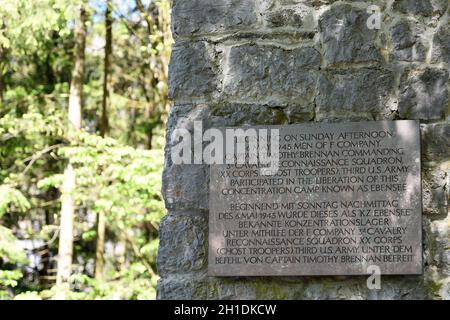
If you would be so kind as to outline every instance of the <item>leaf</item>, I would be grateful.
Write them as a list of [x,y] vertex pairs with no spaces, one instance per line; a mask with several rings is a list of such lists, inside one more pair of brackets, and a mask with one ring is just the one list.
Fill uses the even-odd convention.
[[4,215],[13,205],[17,211],[24,212],[30,208],[30,203],[20,191],[8,185],[0,185],[0,217]]
[[22,272],[18,270],[0,270],[0,285],[2,285],[8,287],[13,287],[17,286],[18,282],[23,276]]
[[11,230],[0,225],[0,256],[5,262],[26,264],[27,258],[25,252],[21,246]]

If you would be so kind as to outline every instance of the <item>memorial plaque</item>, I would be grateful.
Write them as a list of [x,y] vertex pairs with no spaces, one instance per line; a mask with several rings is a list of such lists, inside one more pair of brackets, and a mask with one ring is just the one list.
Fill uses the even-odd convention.
[[[269,176],[261,170],[263,164],[213,164],[210,170],[209,256],[209,274],[215,276],[337,275],[359,275],[371,273],[369,266],[377,266],[383,275],[422,273],[422,253],[420,143],[419,124],[415,120],[327,124],[322,123],[261,127],[250,127],[254,131],[279,129],[279,160],[276,173]],[[250,144],[252,136],[248,130],[245,152],[247,158],[253,153]],[[226,130],[236,128],[220,128],[224,135]]]

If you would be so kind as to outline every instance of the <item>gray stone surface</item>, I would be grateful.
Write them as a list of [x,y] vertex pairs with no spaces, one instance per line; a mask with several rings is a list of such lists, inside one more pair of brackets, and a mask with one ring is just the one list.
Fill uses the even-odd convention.
[[424,170],[424,181],[422,185],[423,191],[423,199],[424,213],[431,215],[446,215],[448,212],[448,203],[449,197],[448,186],[448,172],[438,169],[434,169],[428,168]]
[[393,93],[394,83],[394,74],[390,70],[384,69],[363,68],[354,70],[338,70],[325,73],[319,78],[318,91],[316,99],[317,113],[336,112],[347,112],[362,113],[367,112],[372,113],[383,112],[388,106],[388,100]]
[[180,214],[168,214],[162,219],[160,227],[160,248],[157,261],[158,265],[158,272],[160,276],[165,276],[172,273],[176,274],[178,273],[195,271],[200,270],[204,267],[207,261],[207,218],[203,215],[195,215],[191,212],[183,212]]
[[280,7],[279,9],[270,11],[266,13],[266,21],[267,27],[272,28],[290,28],[296,30],[302,29],[305,30],[313,30],[316,26],[316,22],[314,18],[314,12],[312,8],[307,6],[301,5],[300,4],[295,7]]
[[219,1],[215,0],[174,0],[172,8],[173,22],[172,28],[174,36],[187,36],[195,34],[213,33],[229,31],[234,29],[250,27],[257,22],[257,7],[255,3],[259,0],[223,0]]
[[174,274],[160,279],[158,282],[157,299],[170,300],[203,300],[209,298],[208,292],[208,282],[201,278],[201,275],[183,274]]
[[245,101],[263,101],[267,104],[276,105],[291,102],[302,104],[310,103],[314,96],[317,74],[314,70],[318,70],[320,63],[320,56],[318,51],[310,47],[305,47],[288,50],[272,46],[243,45],[231,47],[224,77],[224,85],[223,94],[233,99],[241,99]]
[[369,15],[364,9],[354,7],[347,4],[340,4],[330,8],[320,17],[319,22],[320,29],[323,39],[324,58],[327,64],[345,63],[352,62],[382,61],[382,57],[379,50],[376,45],[377,33],[377,29],[369,30],[366,25]]
[[372,299],[376,300],[395,299],[401,300],[408,299],[427,299],[427,294],[422,277],[418,276],[390,276],[380,290],[371,290],[367,289],[365,277],[342,277],[338,278],[326,277],[289,277],[284,278],[258,277],[240,278],[215,278],[207,277],[201,273],[184,275],[179,276],[174,275],[163,278],[159,281],[158,299],[186,299],[197,300],[202,299],[219,300],[254,299],[273,300],[286,300],[290,299],[309,300],[329,299],[334,300],[361,300]]
[[425,16],[430,16],[436,14],[442,15],[445,11],[448,5],[447,0],[396,0],[393,4],[394,9],[406,14],[409,14]]
[[205,165],[197,165],[193,164],[185,165],[178,165],[172,164],[165,167],[163,175],[163,193],[166,204],[166,208],[193,209],[200,209],[205,210],[208,208],[206,196],[208,195],[209,167]]
[[442,62],[446,62],[444,63],[450,64],[450,24],[447,23],[442,25],[437,31],[434,36],[433,41],[432,61],[435,63]]
[[432,68],[428,67],[422,70],[412,69],[406,70],[402,76],[400,82],[400,92],[398,109],[399,113],[402,118],[429,120],[441,119],[449,105],[449,94],[448,89],[449,71],[444,69]]
[[408,61],[425,61],[428,49],[426,41],[423,37],[426,29],[415,21],[399,20],[391,28],[391,36],[393,48],[391,55],[391,60]]
[[[165,162],[162,180],[162,191],[167,209],[195,209],[208,210],[208,204],[207,196],[209,191],[208,185],[209,179],[209,167],[205,165],[188,164],[190,165],[173,164],[170,153],[173,145],[169,137],[165,147]],[[171,137],[175,129],[185,129],[192,133],[193,131],[193,122],[205,120],[209,117],[208,105],[184,105],[174,106],[171,110],[166,126],[166,136]]]
[[269,124],[281,124],[287,122],[286,112],[287,108],[283,107],[272,107],[265,105],[241,104],[234,104],[224,105],[219,105],[211,106],[211,120],[215,126],[227,126]]
[[[340,1],[342,0],[278,0],[283,4],[290,4],[290,5],[299,3],[306,4],[310,6],[319,7],[326,5],[329,5]],[[384,0],[348,0],[344,2],[351,3],[367,3],[380,5],[383,4]]]
[[169,95],[171,99],[190,98],[197,98],[206,96],[212,93],[216,88],[216,81],[215,77],[216,73],[213,61],[211,50],[206,42],[200,42],[190,43],[184,42],[174,46],[172,50],[171,61],[169,69]]
[[292,9],[283,9],[269,14],[268,18],[267,19],[267,23],[269,27],[281,27],[285,26],[296,27],[300,27],[303,25],[303,21],[304,17],[303,16]]
[[450,122],[445,122],[430,124],[424,124],[422,127],[422,146],[423,158],[429,161],[442,161],[446,159],[450,158]]

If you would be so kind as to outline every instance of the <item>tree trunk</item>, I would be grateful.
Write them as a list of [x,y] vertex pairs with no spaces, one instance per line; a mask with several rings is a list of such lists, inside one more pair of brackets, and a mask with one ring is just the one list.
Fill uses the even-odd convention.
[[[65,290],[68,286],[68,281],[72,270],[73,238],[73,230],[75,205],[73,195],[76,179],[74,170],[69,158],[69,163],[64,172],[64,180],[62,188],[61,204],[60,229],[58,253],[58,261],[56,283],[57,287],[61,289],[55,298],[65,298]],[[81,129],[81,119],[83,95],[83,84],[85,64],[86,23],[86,13],[83,3],[80,8],[80,14],[78,24],[75,31],[75,43],[74,62],[70,87],[68,116],[70,126],[77,130]]]
[[[151,9],[152,3],[150,3],[148,8],[145,7],[141,0],[135,0],[136,6],[140,12],[142,17],[146,22],[148,37],[152,36],[153,32],[152,31],[154,24],[151,14]],[[144,90],[145,97],[148,104],[144,112],[144,117],[146,121],[151,122],[151,115],[155,110],[155,106],[152,101],[153,95],[150,90],[150,96],[148,95],[146,90],[145,83],[143,83],[142,86]],[[154,74],[150,67],[150,76],[147,76],[145,70],[141,70],[144,75],[144,80],[145,82],[148,78],[149,88],[156,88],[155,78]],[[149,126],[149,127],[146,133],[146,145],[147,149],[151,150],[153,146],[152,144],[153,136],[153,126]],[[151,60],[148,65],[151,66]]]
[[153,138],[153,128],[149,128],[147,134],[147,146],[148,150],[152,150],[153,146],[152,142]]
[[[3,106],[4,100],[4,92],[6,89],[5,77],[6,71],[6,66],[7,62],[6,57],[6,48],[2,45],[0,43],[0,107]],[[5,23],[1,21],[0,26],[0,33],[5,31]]]
[[0,70],[0,106],[2,106],[4,101],[4,84],[3,75]]
[[97,230],[96,252],[95,271],[95,279],[99,281],[103,281],[104,252],[105,236],[106,227],[105,218],[106,220],[105,214],[102,210],[98,213]]
[[[107,0],[105,16],[105,43],[103,91],[102,107],[102,111],[100,131],[101,136],[104,137],[109,131],[108,111],[109,91],[109,85],[108,81],[110,72],[110,67],[112,51],[112,7],[111,0]],[[106,230],[105,219],[105,211],[98,212],[97,222],[98,220],[97,229],[96,254],[95,267],[95,278],[99,281],[103,281],[104,252],[105,234]]]
[[5,70],[4,65],[6,64],[5,57],[5,50],[0,44],[0,106],[2,106],[4,101],[5,82],[4,77],[4,72],[5,74],[4,68]]
[[112,16],[111,12],[112,7],[111,0],[106,0],[105,25],[105,39],[104,62],[104,71],[103,88],[102,111],[101,120],[100,133],[103,138],[109,131],[108,110],[109,90],[109,85],[108,80],[110,72],[110,66],[112,51]]
[[[75,206],[73,196],[72,194],[75,188],[75,175],[73,167],[70,163],[64,171],[64,182],[62,187],[60,223],[60,230],[58,252],[58,262],[56,284],[59,288],[60,287],[68,283],[69,278],[71,274],[73,247],[73,234],[74,214]],[[64,296],[60,297],[64,299]]]
[[124,271],[127,266],[127,244],[128,244],[126,236],[125,236],[123,231],[119,233],[119,247],[120,249],[118,253],[118,257],[117,260],[118,264],[118,268],[120,272]]
[[152,117],[152,111],[156,111],[153,109],[155,109],[152,103],[151,102],[150,98],[146,93],[146,99],[148,104],[145,108],[144,113],[144,118],[147,122],[148,123],[148,127],[146,131],[146,149],[151,150],[153,146],[152,142],[153,138],[153,133],[154,127]]

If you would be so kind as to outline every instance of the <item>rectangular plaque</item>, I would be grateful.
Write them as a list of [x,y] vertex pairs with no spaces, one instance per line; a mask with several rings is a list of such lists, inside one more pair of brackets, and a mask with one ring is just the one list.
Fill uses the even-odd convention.
[[[372,273],[368,266],[377,266],[382,275],[422,273],[421,179],[419,122],[410,120],[394,121],[364,122],[330,124],[321,123],[262,127],[257,126],[250,129],[279,129],[279,160],[277,173],[273,175],[262,175],[261,164],[211,164],[210,175],[209,256],[209,275],[219,276],[336,275],[360,275]],[[247,146],[246,151],[248,157],[251,151]],[[227,128],[220,128],[224,135]]]

